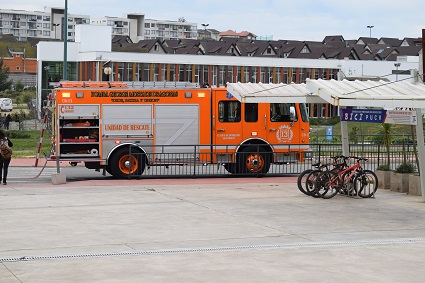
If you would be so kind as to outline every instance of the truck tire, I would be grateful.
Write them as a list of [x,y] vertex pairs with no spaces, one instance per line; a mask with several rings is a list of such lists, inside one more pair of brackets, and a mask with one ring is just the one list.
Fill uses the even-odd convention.
[[140,177],[143,173],[146,165],[145,158],[140,149],[133,147],[131,151],[132,154],[130,156],[130,147],[121,147],[115,151],[110,159],[110,165],[108,165],[110,170],[110,174],[119,179],[123,179],[128,178],[131,176],[135,176]]
[[224,166],[225,170],[232,174],[235,174],[236,172],[236,164],[234,163],[225,163]]
[[250,146],[245,148],[239,153],[237,155],[236,173],[243,174],[262,175],[266,174],[269,170],[271,162],[271,159],[273,155],[265,150],[264,147],[260,147],[258,151],[257,146]]

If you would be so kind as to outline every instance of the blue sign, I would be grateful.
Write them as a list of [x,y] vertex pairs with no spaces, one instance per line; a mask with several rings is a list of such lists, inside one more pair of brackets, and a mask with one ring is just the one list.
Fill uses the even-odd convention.
[[333,126],[326,126],[326,140],[332,140],[333,138]]
[[340,121],[361,122],[382,123],[383,123],[384,120],[386,115],[386,110],[366,109],[340,109]]

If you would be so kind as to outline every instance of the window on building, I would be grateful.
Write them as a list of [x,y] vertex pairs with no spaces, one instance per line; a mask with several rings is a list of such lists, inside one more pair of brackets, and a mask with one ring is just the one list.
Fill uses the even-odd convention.
[[169,67],[170,76],[169,80],[173,82],[177,81],[176,80],[175,64],[170,64]]
[[16,70],[19,71],[20,70],[20,66],[16,66]]
[[236,68],[236,82],[241,82],[242,80],[241,68],[242,67],[238,66]]
[[42,20],[42,16],[40,15],[35,16],[37,17],[37,20]]
[[150,81],[150,75],[151,73],[150,68],[150,64],[144,64],[144,69],[143,80],[146,81]]
[[150,28],[150,23],[145,23],[144,26],[146,28]]
[[43,21],[50,21],[50,16],[43,16]]
[[153,64],[153,81],[158,81],[159,79],[159,64]]
[[281,83],[281,69],[282,68],[278,67],[276,69],[276,78],[275,83],[277,83],[277,84]]
[[307,46],[304,46],[300,53],[305,53],[303,54],[310,53],[310,51]]
[[68,32],[68,36],[72,36],[70,37],[74,36],[74,32]]
[[185,81],[185,73],[186,65],[182,64],[180,64],[179,67],[179,81],[181,82]]
[[43,31],[43,36],[50,36],[50,31]]
[[72,25],[68,25],[68,30],[73,30],[74,26]]
[[245,67],[244,72],[244,82],[246,83],[250,81],[250,75],[249,68],[247,67]]
[[238,101],[220,101],[218,105],[218,110],[219,122],[240,122],[241,120],[241,103]]
[[43,28],[48,29],[50,29],[50,23],[43,23]]

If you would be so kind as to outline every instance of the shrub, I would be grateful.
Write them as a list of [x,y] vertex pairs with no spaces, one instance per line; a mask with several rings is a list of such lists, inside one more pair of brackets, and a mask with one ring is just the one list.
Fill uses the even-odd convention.
[[376,170],[385,171],[389,171],[391,170],[389,165],[381,165],[379,166],[378,166]]
[[410,163],[402,163],[396,168],[395,172],[398,173],[414,173],[416,169],[416,166],[414,164]]
[[11,131],[6,135],[8,136],[12,139],[27,139],[31,138],[31,135],[28,133],[24,131]]

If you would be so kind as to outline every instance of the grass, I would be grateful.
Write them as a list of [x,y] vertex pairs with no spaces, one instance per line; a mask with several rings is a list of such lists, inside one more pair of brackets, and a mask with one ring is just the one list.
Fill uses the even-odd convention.
[[[10,138],[13,143],[13,153],[12,158],[34,158],[36,155],[40,138],[41,131],[37,130],[31,131],[5,131],[6,135]],[[50,147],[50,138],[49,134],[45,131],[45,135],[43,138],[43,145],[42,150],[40,153],[40,157],[44,157],[43,152],[49,153]]]

